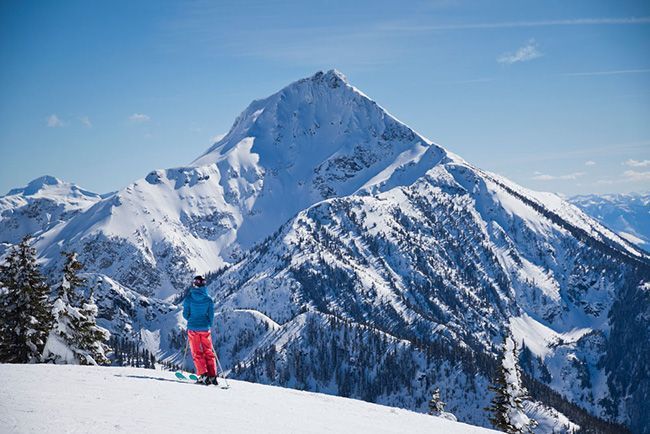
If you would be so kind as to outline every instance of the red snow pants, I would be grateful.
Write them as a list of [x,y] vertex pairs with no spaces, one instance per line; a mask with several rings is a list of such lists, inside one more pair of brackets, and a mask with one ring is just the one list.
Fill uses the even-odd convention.
[[213,348],[210,330],[206,331],[195,331],[189,330],[188,333],[190,347],[197,375],[207,374],[209,376],[216,376],[217,372],[215,354]]

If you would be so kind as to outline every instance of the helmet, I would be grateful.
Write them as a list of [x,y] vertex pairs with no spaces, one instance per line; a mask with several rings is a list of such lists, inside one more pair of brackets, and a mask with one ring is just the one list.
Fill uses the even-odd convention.
[[201,287],[205,286],[206,280],[205,282],[205,278],[201,275],[198,275],[194,277],[193,281],[193,285],[197,287]]

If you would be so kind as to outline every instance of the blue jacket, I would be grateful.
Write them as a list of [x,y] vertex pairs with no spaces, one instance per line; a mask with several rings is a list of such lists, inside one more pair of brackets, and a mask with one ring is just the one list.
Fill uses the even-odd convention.
[[183,316],[187,321],[187,329],[194,331],[206,331],[212,328],[214,316],[214,301],[208,296],[206,287],[192,287],[183,302]]

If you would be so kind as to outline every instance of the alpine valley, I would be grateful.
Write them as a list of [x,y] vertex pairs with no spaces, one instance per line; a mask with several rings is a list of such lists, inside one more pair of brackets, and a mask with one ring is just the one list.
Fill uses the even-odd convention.
[[194,273],[206,274],[218,310],[214,331],[221,362],[234,378],[350,397],[424,412],[436,386],[458,421],[490,427],[486,410],[494,393],[487,389],[498,368],[499,349],[508,331],[522,347],[519,360],[530,396],[523,407],[539,424],[534,432],[621,432],[624,426],[636,433],[650,433],[650,254],[554,194],[528,190],[498,175],[480,169],[415,132],[353,86],[334,69],[299,80],[267,98],[250,103],[225,136],[187,166],[153,171],[120,191],[100,196],[51,177],[41,178],[0,198],[0,240],[4,249],[29,232],[46,275],[62,267],[62,251],[76,251],[95,292],[101,324],[116,337],[135,340],[161,360],[183,363],[185,324],[178,304]]

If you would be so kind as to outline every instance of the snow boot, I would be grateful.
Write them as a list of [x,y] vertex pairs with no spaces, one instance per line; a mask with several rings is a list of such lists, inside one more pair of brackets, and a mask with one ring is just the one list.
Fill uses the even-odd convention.
[[207,374],[201,374],[196,381],[196,384],[207,385],[211,384],[210,381],[210,377],[207,376]]
[[219,384],[218,381],[217,376],[212,376],[207,378],[207,384],[213,385],[217,385]]

